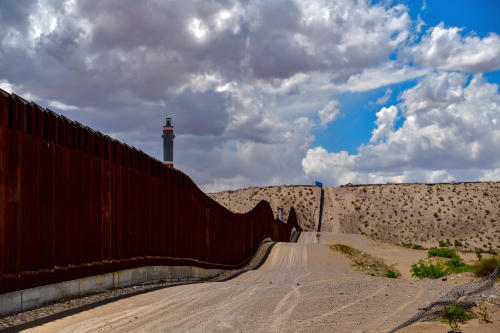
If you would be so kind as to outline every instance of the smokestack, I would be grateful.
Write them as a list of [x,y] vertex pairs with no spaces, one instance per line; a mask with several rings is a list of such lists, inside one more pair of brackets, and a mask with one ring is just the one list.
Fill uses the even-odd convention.
[[162,136],[163,140],[163,157],[164,163],[168,166],[174,167],[173,166],[173,141],[175,137],[171,119],[170,117],[166,117],[166,123],[164,127],[163,125],[163,132]]

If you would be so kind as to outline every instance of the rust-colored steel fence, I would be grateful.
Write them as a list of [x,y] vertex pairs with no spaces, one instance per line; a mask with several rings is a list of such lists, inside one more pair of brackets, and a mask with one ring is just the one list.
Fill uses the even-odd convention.
[[203,193],[189,177],[138,150],[12,94],[8,94],[0,89],[0,293],[4,293],[67,280],[148,265],[193,265],[210,268],[235,268],[244,265],[251,257],[263,239],[269,237],[276,241],[288,241],[293,228],[300,230],[293,207],[287,223],[275,219],[269,204],[263,201],[247,214],[232,213]]

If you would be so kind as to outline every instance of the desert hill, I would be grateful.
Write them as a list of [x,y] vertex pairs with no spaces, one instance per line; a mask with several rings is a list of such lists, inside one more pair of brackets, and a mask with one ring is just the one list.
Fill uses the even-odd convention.
[[[321,231],[327,231],[364,234],[370,237],[408,246],[420,245],[426,247],[437,246],[440,241],[449,243],[465,250],[472,250],[476,248],[500,250],[500,182],[475,182],[471,183],[347,185],[324,188],[324,201]],[[300,224],[306,230],[316,230],[318,224],[321,189],[314,186],[270,186],[272,187],[252,188],[208,194],[214,199],[234,212],[248,212],[261,200],[269,201],[274,213],[278,214],[278,207],[283,207],[286,215],[291,206],[295,207]]]
[[278,207],[284,207],[285,220],[287,220],[290,208],[293,206],[295,210],[300,224],[305,230],[312,231],[317,223],[319,216],[319,208],[321,191],[319,187],[313,186],[290,185],[288,186],[274,186],[255,188],[249,188],[213,193],[208,193],[208,195],[233,212],[241,213],[245,213],[252,209],[260,200],[265,200],[269,202],[273,210],[275,216],[278,216]]

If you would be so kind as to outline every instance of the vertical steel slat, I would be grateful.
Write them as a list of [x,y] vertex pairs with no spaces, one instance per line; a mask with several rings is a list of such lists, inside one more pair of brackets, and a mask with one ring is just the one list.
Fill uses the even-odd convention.
[[152,180],[147,176],[146,169],[146,162],[144,158],[141,158],[141,174],[143,178],[144,186],[144,211],[141,217],[143,224],[143,233],[144,237],[142,247],[142,256],[147,256],[151,255],[151,222],[153,217],[152,214],[152,207],[151,205],[152,199],[151,195],[152,191]]
[[17,107],[17,103],[15,98],[11,95],[8,100],[7,117],[7,127],[15,131],[19,130],[18,125],[19,121],[19,117]]
[[36,225],[35,221],[36,215],[36,207],[37,203],[36,196],[37,191],[36,186],[36,172],[33,172],[38,166],[36,159],[36,147],[31,136],[25,135],[20,135],[21,150],[20,159],[20,201],[20,226],[21,230],[20,247],[20,267],[21,271],[36,271],[40,265],[38,254],[36,250],[39,234],[36,229]]
[[180,248],[181,253],[188,253],[188,248],[191,244],[190,243],[191,239],[188,236],[188,212],[187,202],[186,185],[184,174],[179,173],[181,194],[180,198],[181,202],[181,207],[182,216],[180,222],[182,238],[183,242]]
[[43,109],[41,107],[36,104],[32,103],[30,103],[33,112],[32,117],[32,134],[33,136],[38,138],[42,137],[43,125],[43,121],[42,117],[43,113]]
[[42,260],[41,268],[47,270],[52,269],[53,265],[51,258],[52,253],[51,248],[51,231],[52,202],[51,198],[52,194],[51,187],[51,147],[50,143],[40,138],[38,140],[39,149],[37,159],[37,166],[36,170],[37,178],[37,199],[38,207],[37,211],[38,227],[41,237],[41,242],[38,249]]
[[18,139],[18,133],[14,131],[6,129],[3,133],[0,144],[2,147],[2,156],[1,160],[2,166],[2,172],[0,175],[2,183],[0,195],[2,233],[1,244],[0,244],[2,256],[0,264],[2,268],[1,270],[3,274],[14,275],[20,273],[17,265],[18,261],[18,228],[20,221],[19,210],[20,192],[19,176],[20,166],[20,153]]
[[[122,247],[123,253],[123,258],[131,258],[131,252],[130,250],[132,245],[131,240],[130,215],[128,211],[129,203],[130,190],[129,185],[129,168],[124,165],[122,167],[123,172],[122,183],[122,187],[121,192],[123,196],[122,210],[123,226],[123,236],[124,242]],[[123,153],[125,164],[128,160],[128,153],[126,149],[124,149],[124,155]]]
[[[162,187],[158,190],[158,194],[162,195],[162,200],[160,201],[162,205],[161,215],[160,218],[161,220],[155,223],[163,223],[165,232],[165,241],[161,248],[162,253],[166,253],[164,254],[170,256],[172,255],[172,246],[173,240],[172,232],[171,204],[172,206],[171,187],[172,189],[171,183],[172,173],[170,168],[162,167],[165,171],[165,177],[162,183],[161,182]],[[155,161],[152,161],[152,165],[154,165]]]
[[[69,189],[72,202],[69,206],[70,210],[68,213],[71,225],[71,238],[74,256],[75,257],[71,260],[73,265],[79,265],[85,262],[83,251],[81,249],[84,245],[84,240],[86,236],[82,231],[82,224],[84,223],[81,212],[87,209],[82,191],[83,184],[82,183],[83,179],[82,175],[83,159],[84,157],[80,150],[70,149],[68,151],[71,159],[70,164],[71,171],[69,176],[71,180],[71,185]],[[76,140],[76,138],[79,134],[79,130],[77,126],[72,126],[70,136]]]
[[[9,238],[13,235],[10,231],[10,223],[8,223],[10,217],[8,214],[8,203],[9,187],[5,186],[7,185],[6,174],[7,166],[6,162],[7,148],[6,128],[2,127],[6,125],[6,112],[2,114],[3,110],[2,100],[3,94],[3,90],[0,90],[0,121],[4,121],[0,125],[0,168],[2,171],[0,174],[0,197],[0,276],[3,274],[8,272],[9,268],[8,256],[9,246]],[[13,158],[9,156],[9,160]]]
[[100,161],[101,166],[102,178],[101,190],[102,196],[102,223],[103,245],[103,251],[102,258],[108,262],[111,258],[111,217],[112,213],[111,202],[111,172],[110,165],[109,161],[105,160]]
[[173,193],[172,197],[173,201],[173,205],[172,209],[173,213],[173,254],[171,254],[175,257],[180,257],[180,253],[179,248],[182,243],[180,232],[181,225],[180,224],[181,222],[179,216],[180,206],[179,198],[180,200],[179,193],[180,192],[179,185],[179,174],[176,170],[174,173],[174,185],[172,189]]
[[54,247],[54,263],[56,267],[60,267],[64,266],[64,255],[65,249],[63,245],[64,240],[63,209],[60,208],[64,205],[64,194],[65,190],[63,186],[64,184],[64,171],[63,164],[64,155],[62,152],[63,148],[59,145],[55,145],[54,148],[55,152],[54,161],[55,186],[54,191]]
[[15,112],[17,116],[17,120],[14,124],[14,130],[19,131],[25,132],[25,107],[26,101],[25,101],[21,98],[19,96],[13,95],[14,96],[15,104]]
[[[93,216],[91,217],[92,223],[92,230],[94,241],[93,245],[95,250],[93,256],[93,260],[96,264],[102,261],[102,236],[101,232],[102,228],[102,194],[100,190],[101,188],[102,177],[99,160],[95,155],[91,157],[92,162],[92,172],[93,176],[92,181],[92,212]],[[94,146],[97,140],[96,136],[94,136]]]
[[8,127],[7,124],[7,118],[9,105],[9,101],[10,95],[5,92],[4,90],[0,89],[0,127]]
[[88,249],[93,246],[92,242],[93,240],[90,234],[91,230],[90,229],[91,222],[90,220],[92,203],[91,205],[92,195],[90,190],[91,184],[91,157],[85,153],[81,153],[81,160],[80,177],[81,185],[80,189],[81,205],[81,211],[79,212],[80,218],[79,231],[82,236],[80,246],[80,255],[83,264],[88,264],[92,262],[91,253]]
[[24,130],[26,133],[31,135],[34,136],[33,122],[34,121],[33,116],[34,110],[33,112],[33,107],[32,103],[26,103],[24,108],[25,122],[25,126]]
[[110,199],[111,213],[110,224],[110,247],[111,251],[110,256],[111,260],[114,261],[118,259],[117,240],[117,208],[116,185],[117,187],[116,169],[117,169],[114,157],[115,155],[115,144],[113,141],[110,146],[110,157],[113,157],[109,164],[110,166],[110,187],[109,191]]

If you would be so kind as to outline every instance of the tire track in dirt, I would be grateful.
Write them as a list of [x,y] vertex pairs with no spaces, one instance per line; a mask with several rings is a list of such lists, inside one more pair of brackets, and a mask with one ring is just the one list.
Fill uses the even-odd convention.
[[301,322],[299,325],[300,328],[311,323],[312,322],[320,319],[324,319],[330,317],[334,314],[342,311],[359,304],[366,300],[376,296],[384,291],[388,288],[384,287],[380,287],[382,288],[379,288],[375,291],[369,294],[362,298],[358,299],[357,299],[337,308],[319,315],[311,317],[306,320]]
[[[272,317],[276,318],[272,322],[270,326],[270,332],[279,332],[282,325],[285,321],[288,321],[291,315],[300,302],[301,295],[300,288],[296,285],[297,286],[291,286],[292,290],[287,293],[281,300],[274,309]],[[298,253],[297,248],[298,247],[294,248],[295,255],[302,255],[302,260],[304,263],[304,267],[308,268],[307,267],[307,263],[308,255],[307,247],[304,246],[302,253]],[[300,276],[300,280],[310,275],[311,273],[309,269],[306,269],[305,273]],[[284,312],[283,309],[286,305],[286,309]],[[289,301],[290,297],[293,300]]]
[[[93,332],[98,330],[105,331],[113,330],[120,331],[120,327],[128,324],[127,318],[141,317],[140,321],[148,321],[144,318],[154,317],[163,312],[169,313],[169,310],[175,307],[177,309],[181,308],[186,302],[178,301],[190,296],[194,297],[210,287],[209,285],[202,285],[198,284],[193,289],[193,285],[189,286],[183,286],[175,290],[171,288],[167,290],[170,294],[168,298],[148,304],[147,302],[143,305],[129,308],[125,305],[123,306],[120,304],[127,303],[126,300],[115,302],[115,304],[123,310],[117,313],[113,313],[100,316],[93,316],[86,320],[84,320],[77,325],[67,326],[60,330],[60,332],[76,332],[80,333],[89,332]],[[101,322],[96,327],[97,318]]]
[[[272,322],[270,326],[270,332],[279,332],[283,322],[287,321],[299,303],[300,298],[301,294],[297,286],[291,286],[292,290],[286,294],[278,304],[273,312],[272,318],[273,317],[275,318]],[[289,299],[294,295],[293,301],[290,302]],[[287,306],[286,310],[282,311],[285,306]]]
[[387,316],[383,316],[371,322],[368,326],[373,328],[377,328],[382,325],[384,321],[388,321],[391,318],[393,318],[399,313],[405,309],[410,305],[416,303],[417,300],[422,297],[422,296],[424,292],[424,288],[420,286],[416,294],[411,299],[404,303],[399,306]]

